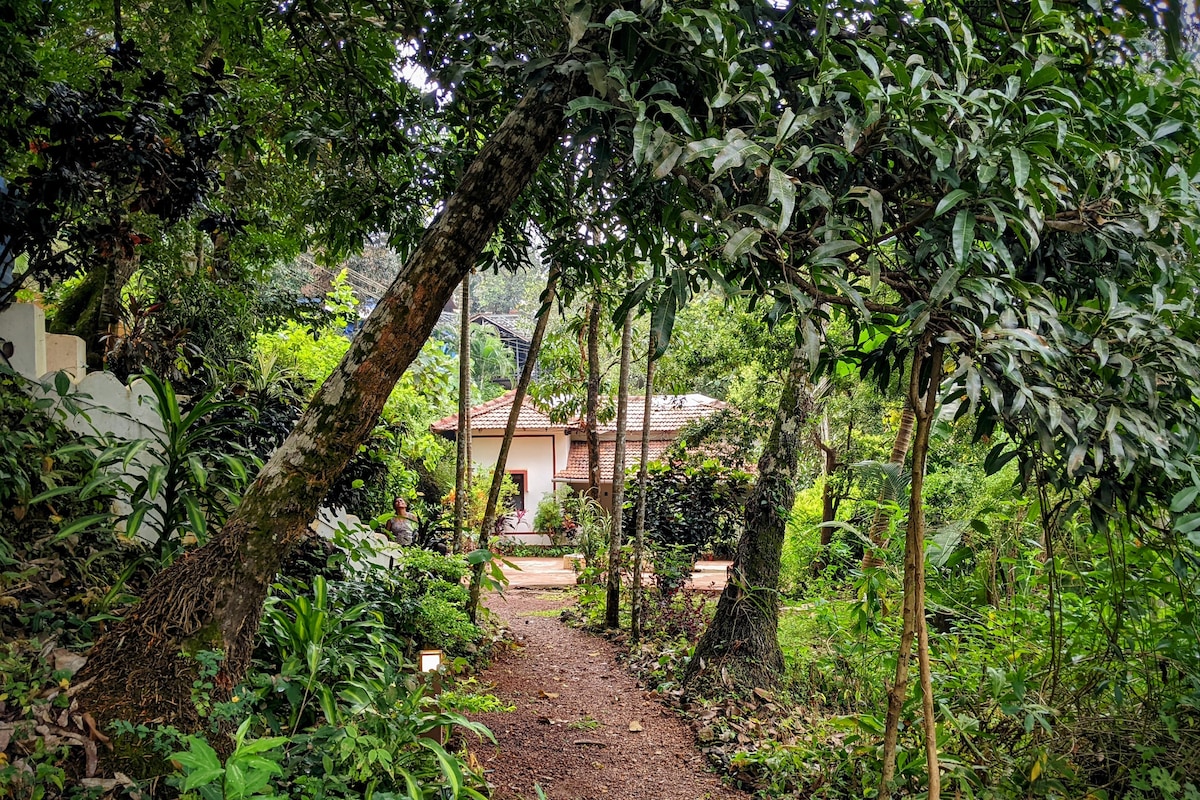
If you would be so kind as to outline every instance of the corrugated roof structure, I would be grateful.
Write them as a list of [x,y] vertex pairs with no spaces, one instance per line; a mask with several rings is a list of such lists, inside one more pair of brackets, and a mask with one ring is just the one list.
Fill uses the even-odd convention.
[[[553,476],[555,481],[568,482],[588,482],[588,450],[586,442],[572,442],[570,448],[566,466]],[[612,481],[615,465],[615,441],[601,441],[599,450],[601,482]],[[651,439],[648,444],[649,458],[651,462],[657,461],[670,447],[673,441],[669,439]],[[640,466],[641,440],[627,442],[626,453],[626,469]]]
[[[506,427],[515,392],[511,390],[502,395],[473,407],[471,411],[471,430],[494,429],[502,429]],[[542,429],[561,428],[565,426],[553,423],[547,415],[534,407],[527,397],[522,406],[517,425],[518,429]],[[458,414],[453,414],[435,422],[429,427],[432,431],[440,433],[455,433],[458,427]]]

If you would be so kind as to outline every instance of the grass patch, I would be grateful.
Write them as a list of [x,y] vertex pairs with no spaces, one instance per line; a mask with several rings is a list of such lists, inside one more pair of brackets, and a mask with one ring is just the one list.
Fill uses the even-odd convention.
[[568,723],[567,727],[572,729],[584,731],[593,731],[600,727],[601,723],[589,715],[577,720]]

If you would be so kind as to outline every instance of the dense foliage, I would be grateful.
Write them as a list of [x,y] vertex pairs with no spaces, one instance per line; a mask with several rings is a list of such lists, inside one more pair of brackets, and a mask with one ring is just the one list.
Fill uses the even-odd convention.
[[[148,792],[166,786],[186,797],[355,797],[377,790],[431,798],[449,786],[457,796],[478,798],[483,779],[440,744],[450,728],[487,739],[488,731],[460,716],[455,709],[493,702],[468,690],[448,694],[444,705],[413,667],[418,649],[441,648],[449,661],[445,680],[481,653],[482,632],[465,613],[467,560],[418,549],[381,553],[366,530],[339,532],[340,549],[311,543],[285,570],[264,610],[253,668],[228,702],[213,700],[214,681],[221,680],[222,653],[198,651],[199,676],[190,699],[208,728],[203,735],[184,735],[170,727],[120,724],[103,735],[118,742],[118,754],[135,745],[154,758],[118,759],[126,776],[87,786],[95,769],[96,745],[69,688],[89,644],[114,613],[135,601],[147,575],[200,542],[222,512],[236,497],[220,473],[234,465],[244,480],[245,468],[228,449],[229,439],[247,436],[255,423],[234,405],[196,397],[182,409],[169,384],[148,375],[165,431],[151,441],[123,442],[76,435],[62,423],[85,406],[62,375],[56,386],[34,387],[5,376],[0,397],[5,435],[0,441],[0,460],[5,474],[0,559],[0,665],[3,675],[0,721],[5,733],[0,764],[0,788],[14,796],[88,797],[95,787]],[[149,453],[142,479],[133,485],[111,466],[120,455],[134,460]],[[222,455],[214,457],[214,436],[224,439]],[[128,498],[124,511],[111,507],[114,497]],[[125,523],[124,535],[113,529],[117,519]]]

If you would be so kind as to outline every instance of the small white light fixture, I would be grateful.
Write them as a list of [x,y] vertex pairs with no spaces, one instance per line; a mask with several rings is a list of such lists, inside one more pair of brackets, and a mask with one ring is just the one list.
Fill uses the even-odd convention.
[[436,672],[442,664],[443,655],[443,651],[439,649],[433,649],[429,650],[420,650],[418,659],[419,669],[421,673]]

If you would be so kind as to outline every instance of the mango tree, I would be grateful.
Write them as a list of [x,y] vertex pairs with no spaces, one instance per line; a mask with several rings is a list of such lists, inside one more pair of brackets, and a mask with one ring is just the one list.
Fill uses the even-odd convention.
[[[628,98],[625,108],[635,117],[633,158],[655,175],[680,187],[681,239],[725,260],[723,283],[775,299],[777,312],[797,315],[801,349],[814,372],[847,357],[882,383],[904,377],[916,417],[914,470],[920,470],[939,399],[975,419],[979,435],[1008,434],[988,460],[989,470],[1019,456],[1022,476],[1079,488],[1095,522],[1161,538],[1176,550],[1200,525],[1200,515],[1163,522],[1168,503],[1182,513],[1195,501],[1197,408],[1193,400],[1200,362],[1192,340],[1196,242],[1197,84],[1191,66],[1159,55],[1149,23],[1120,12],[1045,2],[1029,7],[945,3],[779,12],[759,7],[726,12],[681,9],[671,13],[705,58],[733,66],[722,72],[698,63],[674,84]],[[781,662],[773,635],[778,603],[772,570],[752,570],[763,582],[747,581],[751,557],[740,549],[733,579],[691,666],[692,681],[705,672],[735,677],[745,688],[770,678]],[[939,791],[928,647],[924,623],[922,496],[916,474],[909,509],[903,643],[918,640],[931,797]],[[903,645],[889,702],[882,792],[889,792],[909,655]],[[819,327],[830,314],[842,315],[871,350],[837,355],[824,346]],[[778,562],[780,537],[759,537],[748,524],[755,560]]]

